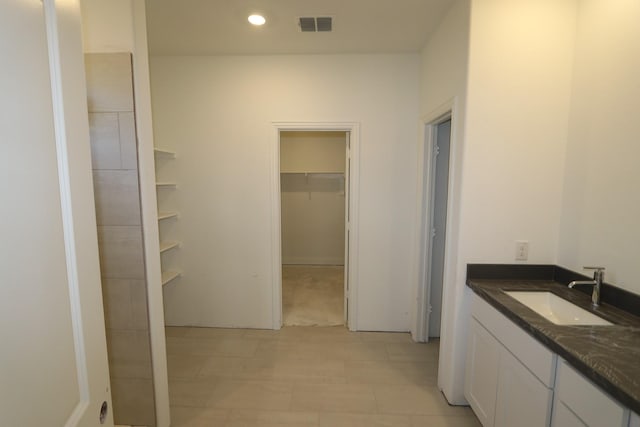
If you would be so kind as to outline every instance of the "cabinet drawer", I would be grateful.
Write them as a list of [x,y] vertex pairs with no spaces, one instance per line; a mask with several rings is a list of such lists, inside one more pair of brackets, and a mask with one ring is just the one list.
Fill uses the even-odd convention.
[[558,364],[558,372],[556,384],[557,398],[588,426],[593,427],[625,427],[629,425],[629,410],[622,406],[608,395],[568,365],[566,361],[562,360]]
[[519,327],[474,293],[471,312],[474,318],[488,330],[522,363],[547,387],[554,388],[555,368],[557,356],[541,344]]

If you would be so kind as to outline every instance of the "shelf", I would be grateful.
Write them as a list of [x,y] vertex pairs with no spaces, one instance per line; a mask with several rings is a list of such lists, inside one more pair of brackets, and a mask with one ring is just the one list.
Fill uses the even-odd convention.
[[171,151],[161,149],[157,148],[154,148],[154,153],[159,156],[165,157],[174,158],[176,157],[176,153]]
[[159,212],[158,215],[158,220],[163,220],[171,218],[174,218],[178,216],[178,212],[168,211],[166,212]]
[[160,253],[162,253],[171,249],[178,247],[181,243],[177,241],[163,241],[165,242],[160,242]]
[[157,182],[156,185],[156,187],[161,188],[175,188],[177,187],[177,183],[167,182]]
[[180,271],[163,271],[162,274],[162,284],[163,286],[167,284],[178,277],[182,274]]

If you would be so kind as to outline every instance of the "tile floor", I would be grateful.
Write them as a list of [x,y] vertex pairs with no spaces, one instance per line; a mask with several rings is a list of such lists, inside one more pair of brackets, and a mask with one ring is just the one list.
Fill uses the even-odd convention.
[[171,328],[167,329],[167,345],[172,427],[261,427],[292,426],[301,427],[397,427],[462,427],[480,425],[469,408],[449,406],[436,387],[438,343],[415,344],[406,333],[353,333],[342,327],[284,327],[281,331],[204,328]]

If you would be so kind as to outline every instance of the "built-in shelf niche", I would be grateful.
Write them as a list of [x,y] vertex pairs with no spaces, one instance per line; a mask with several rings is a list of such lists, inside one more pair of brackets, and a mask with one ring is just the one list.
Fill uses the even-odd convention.
[[[177,236],[167,236],[166,234],[170,229],[164,228],[168,226],[172,228],[173,224],[166,224],[165,221],[170,220],[176,220],[178,217],[178,211],[172,210],[163,210],[158,212],[158,219],[166,226],[159,226],[159,232],[161,261],[162,271],[162,286],[166,285],[181,276],[182,272],[176,265],[176,250],[180,248],[181,242],[173,239]],[[176,153],[165,149],[155,148],[154,153],[156,157],[156,187],[158,194],[158,203],[160,209],[175,208],[175,206],[166,206],[167,198],[170,194],[169,191],[174,191],[178,188],[177,183],[172,180],[172,173],[167,181],[166,176],[167,168],[171,171],[172,162],[176,157]]]

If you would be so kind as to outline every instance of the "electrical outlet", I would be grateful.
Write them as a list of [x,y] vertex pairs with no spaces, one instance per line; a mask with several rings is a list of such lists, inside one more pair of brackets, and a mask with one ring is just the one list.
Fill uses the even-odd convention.
[[528,258],[529,247],[529,243],[528,241],[524,241],[520,240],[522,241],[516,241],[516,247],[515,260],[520,261],[526,261]]

